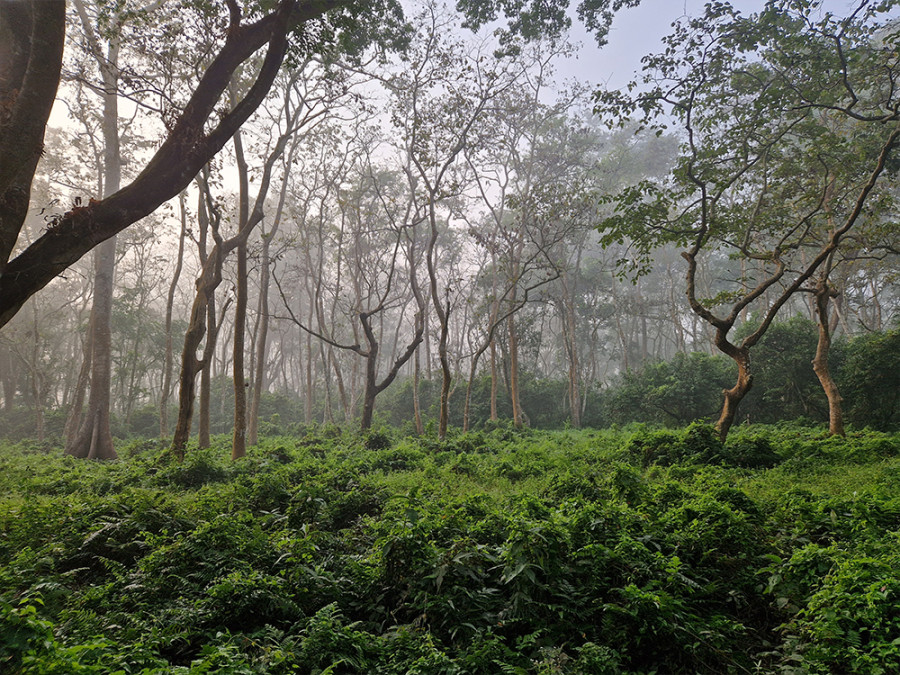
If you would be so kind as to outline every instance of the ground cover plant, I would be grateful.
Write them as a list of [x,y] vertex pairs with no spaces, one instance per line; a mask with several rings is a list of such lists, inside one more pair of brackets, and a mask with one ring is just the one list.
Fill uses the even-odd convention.
[[224,436],[210,450],[190,450],[181,465],[167,458],[154,440],[122,447],[118,463],[88,463],[61,457],[59,448],[25,442],[0,446],[0,671],[14,673],[749,673],[890,673],[900,668],[900,435],[860,430],[836,439],[816,425],[739,426],[723,446],[709,426],[695,424],[679,430],[636,426],[600,431],[518,431],[502,426],[438,440],[383,429],[363,435],[333,427],[307,427],[297,436],[267,438],[242,461],[230,462]]

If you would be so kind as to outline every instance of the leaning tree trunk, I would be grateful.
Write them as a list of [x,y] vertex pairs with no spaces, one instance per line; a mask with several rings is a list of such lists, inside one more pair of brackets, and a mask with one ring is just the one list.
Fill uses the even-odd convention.
[[722,338],[717,340],[717,347],[735,361],[738,367],[738,376],[735,385],[731,388],[723,391],[724,400],[723,407],[715,427],[721,441],[724,443],[736,417],[737,408],[742,400],[753,386],[753,376],[751,370],[749,347],[736,347]]
[[[193,302],[188,328],[185,335],[179,379],[179,410],[171,450],[179,461],[183,460],[186,446],[190,435],[195,397],[196,375],[202,371],[207,371],[214,352],[217,332],[214,309],[211,319],[209,314],[215,291],[222,279],[222,266],[223,246],[217,243],[204,265],[197,286],[197,291]],[[198,359],[196,355],[203,338],[206,337],[202,358]]]
[[832,298],[837,296],[837,291],[828,283],[826,275],[822,275],[815,286],[815,302],[818,331],[818,340],[816,352],[812,363],[814,371],[822,387],[827,399],[829,408],[829,430],[832,435],[845,436],[845,431],[843,422],[842,399],[838,387],[831,374],[828,360],[831,343],[831,328],[829,324],[828,305]]

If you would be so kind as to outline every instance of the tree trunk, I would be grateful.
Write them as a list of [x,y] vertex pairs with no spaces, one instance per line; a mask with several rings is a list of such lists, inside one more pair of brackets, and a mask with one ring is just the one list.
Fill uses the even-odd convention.
[[721,350],[734,360],[738,367],[738,376],[735,386],[730,389],[723,390],[724,401],[722,411],[715,427],[719,435],[720,440],[724,443],[735,419],[738,406],[743,398],[752,389],[753,379],[750,363],[750,355],[749,348],[743,347],[736,347],[728,343],[718,345]]
[[[91,363],[92,373],[88,411],[72,443],[66,447],[65,453],[80,458],[99,459],[117,459],[113,446],[110,425],[111,349],[111,319],[116,256],[116,237],[112,236],[97,247],[95,255],[95,275],[93,304],[91,320]],[[111,29],[113,35],[109,40],[106,57],[101,53],[99,43],[91,41],[92,54],[98,63],[104,84],[102,128],[104,145],[103,164],[103,198],[109,197],[119,191],[121,182],[121,160],[118,127],[118,40],[114,33],[118,30],[117,17]],[[92,28],[80,1],[76,5],[89,37],[93,37]]]
[[[509,366],[509,384],[514,426],[520,429],[523,425],[523,419],[519,391],[518,346],[518,338],[514,315],[508,317],[508,334],[510,363]],[[515,300],[515,292],[512,296],[513,303]]]
[[578,347],[576,336],[575,293],[576,289],[574,282],[570,281],[568,274],[563,274],[561,278],[563,291],[563,337],[568,359],[568,395],[570,411],[570,424],[575,428],[581,428],[581,408],[579,378]]
[[30,365],[33,403],[35,419],[35,429],[38,442],[43,442],[45,437],[44,412],[44,381],[43,374],[40,369],[41,345],[36,301],[32,301],[33,318],[32,333],[33,339]]
[[[246,437],[247,415],[244,362],[246,319],[248,297],[247,266],[247,244],[246,237],[241,237],[237,244],[236,302],[234,320],[233,351],[233,380],[234,402],[232,460],[246,456]],[[249,218],[249,176],[242,145],[242,136],[239,129],[233,137],[235,156],[239,174],[239,232],[245,231]]]
[[165,353],[163,379],[160,400],[160,437],[165,438],[168,434],[168,404],[171,388],[173,356],[172,317],[175,294],[183,266],[184,249],[187,229],[187,217],[185,203],[185,193],[181,193],[179,200],[181,220],[181,228],[175,269],[168,289],[165,318]]
[[246,241],[242,240],[237,247],[237,297],[234,320],[233,363],[234,407],[234,421],[232,451],[232,461],[246,456],[246,432],[247,418],[246,393],[244,371],[245,328],[248,290],[247,277],[247,250]]
[[829,363],[829,354],[831,343],[831,331],[828,312],[828,305],[832,298],[838,296],[835,288],[829,284],[826,275],[822,275],[817,282],[814,294],[817,319],[818,335],[817,349],[812,363],[813,369],[822,387],[828,401],[829,409],[829,430],[832,435],[845,436],[845,431],[843,422],[842,399],[838,387],[830,372]]
[[417,350],[414,357],[413,390],[413,398],[414,418],[416,434],[420,436],[424,433],[424,427],[421,414],[420,405],[419,389],[420,379],[420,352]]
[[117,455],[114,449],[110,429],[111,338],[111,317],[113,282],[115,263],[116,238],[114,237],[100,244],[95,253],[95,270],[94,297],[91,320],[91,358],[92,368],[90,392],[87,413],[78,432],[71,443],[67,445],[65,453],[78,458],[99,459],[116,459]]
[[83,405],[86,392],[90,382],[91,366],[92,336],[91,322],[89,319],[87,335],[84,340],[82,351],[82,364],[75,387],[74,396],[67,418],[64,430],[65,443],[68,446],[74,443],[75,437],[82,424]]
[[491,339],[490,344],[491,387],[490,392],[490,421],[495,422],[499,420],[497,403],[499,382],[497,363],[497,356],[496,341]]
[[262,250],[260,264],[260,284],[258,306],[258,313],[259,327],[256,342],[255,369],[256,375],[253,381],[253,388],[249,414],[247,435],[249,444],[253,446],[258,445],[259,411],[262,394],[266,387],[267,343],[269,318],[268,313],[269,257],[270,241],[276,230],[274,228],[268,235],[263,234]]
[[[184,457],[184,451],[190,434],[195,396],[196,376],[201,370],[208,375],[210,363],[214,353],[217,331],[214,308],[212,303],[215,290],[221,281],[222,252],[218,243],[204,265],[197,286],[197,290],[192,307],[189,324],[185,336],[181,362],[179,397],[179,409],[171,450],[180,462]],[[206,338],[202,358],[198,359],[196,355],[204,336]],[[209,385],[207,381],[206,417],[208,434]]]
[[[376,375],[377,361],[379,350],[379,345],[372,337],[369,341],[368,350],[366,354],[365,369],[365,384],[363,396],[363,405],[361,423],[361,429],[365,431],[370,429],[373,421],[374,407],[375,401],[378,391]],[[367,338],[369,338],[371,331],[370,327],[366,332]],[[369,318],[362,314],[364,323]]]

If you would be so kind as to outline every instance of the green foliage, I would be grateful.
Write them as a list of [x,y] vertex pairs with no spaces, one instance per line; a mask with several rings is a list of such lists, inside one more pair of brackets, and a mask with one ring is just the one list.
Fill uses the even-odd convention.
[[711,420],[721,406],[721,390],[733,385],[735,374],[732,362],[728,358],[711,356],[704,353],[695,352],[690,354],[677,354],[671,361],[650,363],[637,370],[625,373],[606,394],[603,402],[605,414],[610,422],[623,423],[638,421],[675,425],[685,425],[697,420]]
[[853,339],[848,343],[846,361],[840,379],[843,394],[848,403],[847,408],[847,419],[860,426],[868,426],[882,430],[897,430],[900,426],[900,328],[883,333],[875,333]]
[[694,423],[682,431],[659,430],[655,431],[641,430],[632,437],[626,447],[626,452],[644,467],[654,464],[668,466],[682,462],[705,464],[719,464],[732,467],[763,468],[774,466],[780,459],[766,438],[742,436],[731,440],[726,446],[721,443],[714,428],[706,424]]
[[306,428],[302,437],[266,438],[239,463],[229,463],[225,438],[177,466],[158,459],[158,445],[135,443],[119,463],[78,463],[24,444],[0,447],[0,668],[11,673],[477,673],[617,673],[838,672],[893,672],[897,666],[898,527],[900,523],[900,439],[888,433],[852,431],[846,439],[828,437],[818,426],[740,427],[726,445],[703,423],[672,430],[521,432],[504,425],[470,434],[452,434],[443,442],[378,430],[383,441],[330,428]]

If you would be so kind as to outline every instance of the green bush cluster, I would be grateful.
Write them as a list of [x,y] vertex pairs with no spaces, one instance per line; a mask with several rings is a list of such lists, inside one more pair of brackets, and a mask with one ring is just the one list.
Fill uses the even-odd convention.
[[25,444],[0,447],[0,671],[14,673],[558,673],[891,673],[900,668],[900,436],[859,431],[844,439],[829,438],[820,427],[741,427],[724,446],[706,425],[677,430],[522,432],[502,426],[442,440],[402,436],[387,428],[363,436],[334,429],[305,428],[303,436],[268,438],[243,461],[230,463],[224,437],[211,450],[190,450],[184,464],[172,463],[155,443],[134,443],[115,464],[79,463]]

